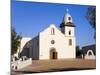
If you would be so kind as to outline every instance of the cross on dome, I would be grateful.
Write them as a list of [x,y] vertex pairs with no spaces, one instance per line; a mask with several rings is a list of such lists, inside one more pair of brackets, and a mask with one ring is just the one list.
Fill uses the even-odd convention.
[[67,14],[66,12],[63,19],[63,23],[66,24],[69,22],[73,23],[72,22],[72,18],[70,14],[69,13],[69,9],[67,8],[66,10]]
[[66,11],[63,17],[63,20],[61,24],[60,23],[60,27],[69,26],[75,27],[73,23],[73,19],[69,12],[69,9],[68,8],[64,10],[66,10]]
[[66,10],[68,14],[69,10],[69,9],[67,8]]

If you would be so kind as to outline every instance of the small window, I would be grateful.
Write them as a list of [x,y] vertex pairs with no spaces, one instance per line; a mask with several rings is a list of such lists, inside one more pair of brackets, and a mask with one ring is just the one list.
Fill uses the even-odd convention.
[[51,30],[51,34],[54,35],[55,33],[55,31],[53,27]]
[[71,35],[71,31],[70,30],[68,34]]
[[71,20],[71,17],[68,17],[68,20]]
[[69,45],[72,45],[72,39],[69,39]]

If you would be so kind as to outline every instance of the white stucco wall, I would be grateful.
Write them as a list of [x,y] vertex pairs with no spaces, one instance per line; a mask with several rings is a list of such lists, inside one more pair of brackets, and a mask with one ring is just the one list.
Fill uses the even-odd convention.
[[85,57],[83,58],[88,59],[96,59],[96,57],[97,56],[93,55],[88,56],[90,55],[85,55]]
[[19,70],[27,66],[32,64],[32,59],[30,58],[28,59],[23,61],[20,59],[16,61],[12,62],[11,63],[11,69],[17,71],[15,70]]
[[[50,59],[50,50],[51,48],[55,48],[58,54],[58,59],[69,58],[75,58],[76,54],[75,56],[75,37],[73,36],[74,37],[69,36],[65,36],[65,35],[61,33],[61,31],[56,28],[55,25],[51,24],[53,25],[51,25],[46,29],[44,31],[40,32],[39,37],[40,42],[39,40],[40,44],[39,42],[39,52],[40,50],[39,55],[39,59]],[[55,30],[55,35],[51,35],[51,28],[54,28]],[[71,38],[73,42],[71,43],[73,43],[72,46],[69,46],[68,40],[70,39]],[[55,44],[51,44],[51,40],[55,40]]]
[[[75,36],[74,33],[74,27],[71,27],[65,26],[65,34],[66,36],[70,36],[74,37]],[[69,35],[69,31],[71,31],[71,35]]]

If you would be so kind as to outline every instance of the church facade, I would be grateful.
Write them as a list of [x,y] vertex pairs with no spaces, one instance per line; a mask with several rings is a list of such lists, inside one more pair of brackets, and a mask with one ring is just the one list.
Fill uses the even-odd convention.
[[60,25],[60,29],[57,28],[56,25],[52,24],[49,25],[48,28],[47,28],[40,32],[39,33],[37,36],[27,42],[26,43],[23,47],[23,50],[21,52],[21,56],[26,56],[35,60],[53,59],[65,59],[76,58],[76,50],[75,46],[76,48],[75,32],[74,33],[75,25],[74,27],[72,16],[68,13],[66,13],[63,18],[63,20],[61,24]]

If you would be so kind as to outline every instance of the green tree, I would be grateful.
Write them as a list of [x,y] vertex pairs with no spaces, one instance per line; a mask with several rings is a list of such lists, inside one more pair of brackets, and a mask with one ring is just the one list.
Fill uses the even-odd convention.
[[16,33],[15,28],[13,27],[11,27],[11,55],[15,54],[17,52],[19,45],[20,47],[20,42],[22,37]]
[[76,56],[80,56],[81,55],[81,51],[79,50],[81,50],[79,46],[76,46]]
[[[86,17],[88,21],[92,27],[92,28],[94,28],[94,30],[96,30],[96,7],[93,6],[89,6],[87,10],[87,14],[86,14]],[[96,34],[94,35],[94,39],[96,37]],[[96,33],[96,32],[95,33]]]

